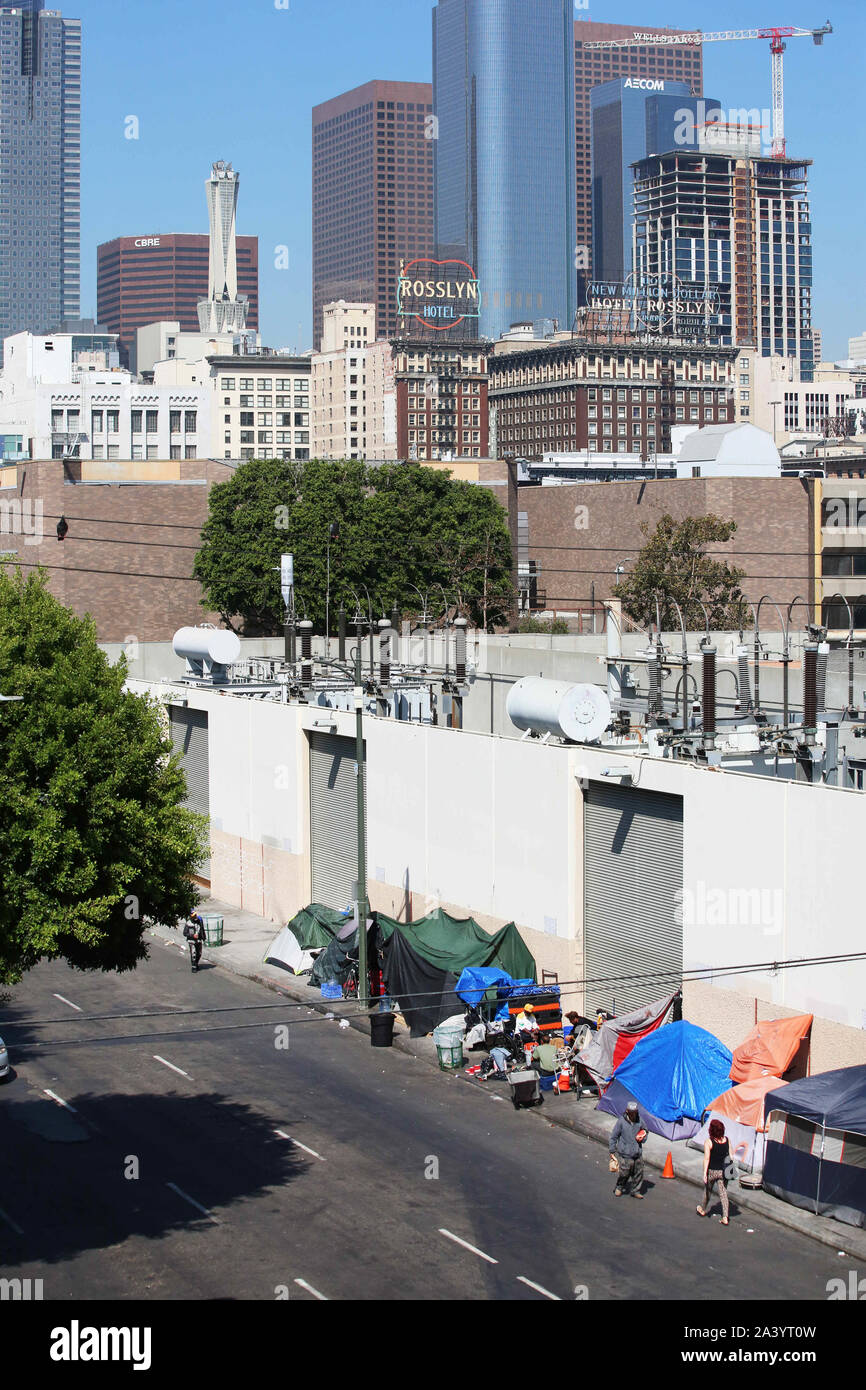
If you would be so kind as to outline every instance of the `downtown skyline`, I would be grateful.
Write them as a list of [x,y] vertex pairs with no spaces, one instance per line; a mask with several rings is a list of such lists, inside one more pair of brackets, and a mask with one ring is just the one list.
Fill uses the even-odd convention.
[[[329,7],[328,20],[306,0],[290,0],[288,10],[265,5],[244,12],[244,23],[232,36],[237,72],[253,60],[257,80],[235,100],[214,103],[207,60],[224,40],[225,24],[213,25],[213,6],[193,0],[180,13],[163,0],[153,0],[149,22],[130,44],[130,20],[103,0],[81,0],[63,10],[82,19],[84,56],[82,99],[82,314],[95,313],[96,244],[118,236],[205,231],[199,172],[217,158],[231,160],[245,175],[237,232],[260,237],[262,340],[276,346],[311,346],[311,108],[373,78],[424,82],[432,79],[432,4],[427,0],[407,0],[397,29],[384,5],[373,2],[362,11],[342,0]],[[791,153],[813,160],[811,183],[815,230],[815,326],[823,331],[825,358],[845,356],[848,337],[860,331],[866,318],[863,288],[850,275],[862,190],[841,177],[847,138],[837,106],[839,88],[855,82],[856,29],[864,25],[855,3],[838,3],[831,16],[836,30],[820,51],[804,40],[790,43],[786,57],[786,123]],[[704,46],[704,86],[729,107],[766,107],[770,100],[767,44],[745,42]],[[711,6],[678,4],[661,15],[652,5],[624,3],[604,19],[619,23],[710,28],[719,21]],[[725,14],[725,24],[754,24],[749,5],[737,0]],[[135,117],[137,139],[126,139],[128,117]],[[186,56],[194,43],[200,57],[191,71]],[[820,20],[810,13],[796,17],[807,24]],[[113,190],[110,202],[103,195],[107,177]],[[176,41],[167,48],[163,35],[174,31]],[[183,122],[184,141],[177,140],[178,123]],[[575,10],[576,21],[589,12]]]

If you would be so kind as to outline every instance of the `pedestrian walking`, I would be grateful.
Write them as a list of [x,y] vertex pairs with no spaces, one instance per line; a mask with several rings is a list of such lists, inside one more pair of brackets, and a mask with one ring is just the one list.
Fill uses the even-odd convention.
[[629,1194],[638,1199],[643,1199],[643,1168],[642,1145],[646,1137],[646,1131],[642,1125],[637,1104],[629,1101],[623,1116],[615,1124],[610,1136],[609,1149],[611,1156],[616,1158],[618,1163],[618,1176],[613,1196]]
[[710,1123],[707,1137],[704,1147],[704,1203],[696,1208],[697,1214],[702,1217],[710,1214],[708,1209],[714,1187],[718,1187],[721,1210],[720,1224],[729,1225],[729,1203],[727,1191],[728,1174],[732,1160],[729,1141],[726,1136],[723,1122],[714,1118]]
[[192,973],[197,973],[201,958],[203,945],[206,939],[205,923],[197,911],[192,911],[184,930],[184,934],[188,941]]

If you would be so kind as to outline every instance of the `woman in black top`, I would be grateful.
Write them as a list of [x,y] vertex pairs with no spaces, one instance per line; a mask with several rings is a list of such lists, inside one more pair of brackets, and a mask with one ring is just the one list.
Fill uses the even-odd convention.
[[705,1190],[703,1206],[697,1206],[696,1211],[699,1216],[709,1215],[708,1208],[713,1188],[718,1184],[722,1215],[719,1222],[724,1225],[729,1225],[729,1207],[727,1191],[727,1178],[728,1166],[731,1160],[730,1144],[725,1135],[724,1124],[719,1120],[715,1119],[710,1122],[708,1136],[704,1148],[704,1180]]

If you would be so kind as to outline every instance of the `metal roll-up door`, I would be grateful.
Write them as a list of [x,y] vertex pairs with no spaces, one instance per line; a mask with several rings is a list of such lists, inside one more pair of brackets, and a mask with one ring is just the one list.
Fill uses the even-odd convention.
[[357,810],[356,743],[353,738],[330,734],[313,732],[310,743],[310,797],[312,901],[339,910],[346,908],[354,899],[354,886],[357,879]]
[[590,782],[584,807],[585,957],[584,975],[587,981],[671,971],[674,975],[662,980],[615,980],[586,986],[586,1007],[627,1012],[674,992],[681,984],[683,943],[682,920],[682,798],[644,789]]
[[[172,740],[175,750],[180,753],[187,783],[187,796],[184,803],[189,809],[209,817],[209,774],[208,717],[205,711],[173,706],[169,708]],[[198,865],[198,875],[209,882],[211,869],[210,855]]]

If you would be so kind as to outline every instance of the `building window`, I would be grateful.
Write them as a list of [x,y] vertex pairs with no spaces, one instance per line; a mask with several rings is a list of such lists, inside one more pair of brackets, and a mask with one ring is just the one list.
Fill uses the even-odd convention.
[[235,391],[235,378],[223,378],[221,382],[221,389],[224,391]]
[[119,433],[119,411],[110,410],[106,412],[107,433]]
[[134,435],[142,432],[142,424],[143,414],[141,410],[132,409],[131,414],[131,430]]
[[253,426],[255,422],[254,419],[254,412],[240,412],[240,424],[242,427],[247,426]]
[[92,434],[103,433],[103,410],[92,410]]
[[104,446],[100,444],[101,445],[94,445],[92,449],[92,456],[94,460],[102,460],[104,457]]
[[240,444],[251,444],[255,442],[254,435],[254,431],[250,430],[241,430],[240,435]]
[[270,426],[272,423],[272,417],[270,413],[258,413],[258,426]]
[[132,460],[141,460],[143,456],[142,445],[140,444],[132,444]]
[[191,411],[187,410],[185,413],[184,424],[184,434],[196,433],[197,425],[197,413],[195,410]]
[[158,445],[146,445],[146,458],[149,460],[159,458],[159,450]]
[[[158,410],[146,410],[146,432],[149,434],[158,432]],[[149,449],[147,457],[151,457]]]
[[182,455],[180,445],[170,445],[170,459],[175,460],[181,459]]
[[115,460],[119,459],[120,450],[118,445],[109,445],[107,451],[107,456],[109,460]]
[[252,407],[254,404],[254,397],[251,395],[247,395],[241,394],[239,398],[239,403],[241,407]]
[[272,443],[272,432],[269,430],[258,430],[258,443],[263,444],[268,444]]
[[254,379],[250,378],[240,378],[240,391],[252,391],[254,388]]
[[185,445],[184,456],[187,459],[192,459],[196,458],[196,445]]

